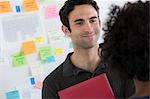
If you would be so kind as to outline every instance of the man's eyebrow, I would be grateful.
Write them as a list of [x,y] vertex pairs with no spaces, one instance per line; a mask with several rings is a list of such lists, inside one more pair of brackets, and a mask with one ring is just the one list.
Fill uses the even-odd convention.
[[73,22],[83,21],[83,19],[77,19]]
[[89,19],[95,19],[99,17],[96,16],[94,16]]
[[[82,19],[77,19],[73,22],[84,21],[83,19]],[[89,19],[97,19],[99,17],[96,16],[94,16]]]

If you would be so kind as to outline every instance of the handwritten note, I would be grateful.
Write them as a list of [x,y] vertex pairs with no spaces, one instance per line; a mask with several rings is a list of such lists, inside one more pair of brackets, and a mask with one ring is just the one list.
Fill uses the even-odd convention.
[[63,54],[63,48],[56,48],[55,51],[55,55],[59,55]]
[[6,95],[6,99],[21,99],[20,96],[20,95],[18,90],[14,90],[14,91],[7,92],[5,95]]
[[23,42],[22,45],[22,49],[25,55],[32,54],[32,53],[36,53],[37,50],[35,45],[34,41],[26,41],[28,42]]
[[23,53],[21,52],[17,52],[19,53],[16,53],[12,55],[13,57],[13,63],[15,67],[19,67],[23,65],[27,64],[27,61]]
[[4,2],[0,2],[0,13],[12,12],[12,7],[11,9],[10,1],[2,1]]
[[38,7],[37,2],[36,0],[24,0],[23,3],[23,7],[26,12],[37,11],[38,11]]
[[44,47],[42,47],[39,49],[40,53],[41,60],[46,60],[48,58],[46,57],[52,56],[52,48],[48,46]]
[[40,62],[33,62],[35,63],[30,63],[29,67],[30,66],[31,75],[34,76],[40,75],[44,73],[44,68]]
[[56,18],[58,17],[58,13],[57,6],[55,5],[49,5],[45,7],[45,19]]
[[35,38],[35,42],[38,43],[44,43],[44,37],[43,36],[39,36]]

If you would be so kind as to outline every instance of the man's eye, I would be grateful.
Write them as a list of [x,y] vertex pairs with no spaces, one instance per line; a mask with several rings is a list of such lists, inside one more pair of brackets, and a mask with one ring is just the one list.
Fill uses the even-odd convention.
[[90,24],[91,23],[97,22],[97,20],[90,20]]
[[76,22],[77,25],[82,25],[84,23],[80,21],[81,22]]

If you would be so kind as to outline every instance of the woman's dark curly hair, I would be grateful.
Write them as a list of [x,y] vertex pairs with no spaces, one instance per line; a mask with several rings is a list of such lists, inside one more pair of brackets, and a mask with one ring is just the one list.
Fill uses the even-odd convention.
[[143,2],[141,1],[136,1],[138,2],[131,3],[129,2],[124,5],[123,8],[119,7],[120,6],[113,5],[109,14],[109,18],[106,23],[104,28],[102,29],[105,31],[104,38],[104,43],[102,47],[102,57],[103,61],[109,63],[107,64],[119,70],[123,75],[123,77],[127,77],[133,79],[137,79],[141,81],[148,81],[150,80],[149,75],[150,71],[149,62],[149,46],[150,46],[149,42],[149,38],[150,18],[149,14],[150,2],[148,1]]

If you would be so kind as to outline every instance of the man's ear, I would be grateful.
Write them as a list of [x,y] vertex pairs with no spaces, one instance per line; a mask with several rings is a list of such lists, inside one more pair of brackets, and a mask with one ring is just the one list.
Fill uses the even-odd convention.
[[71,34],[71,33],[65,25],[62,25],[61,29],[62,27],[62,30],[66,36],[70,36]]

